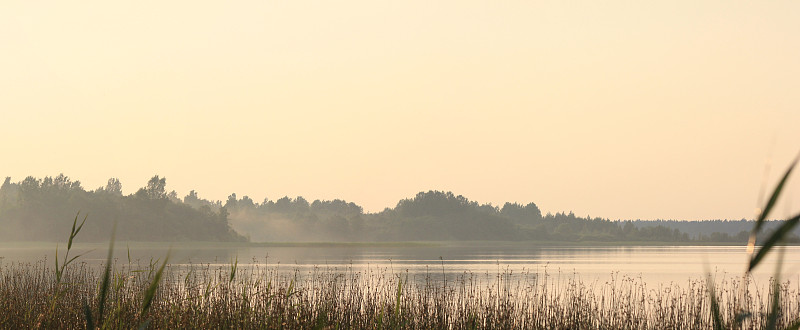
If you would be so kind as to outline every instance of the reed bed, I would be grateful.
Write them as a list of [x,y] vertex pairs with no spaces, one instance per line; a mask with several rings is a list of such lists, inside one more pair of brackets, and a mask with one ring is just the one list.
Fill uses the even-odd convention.
[[[570,274],[516,273],[501,270],[494,274],[467,273],[442,279],[442,273],[416,275],[384,268],[354,269],[317,268],[303,272],[273,265],[238,266],[238,261],[225,266],[199,265],[167,265],[149,308],[142,309],[148,290],[158,274],[159,262],[113,263],[106,300],[99,299],[103,285],[103,266],[75,263],[64,269],[60,282],[56,280],[56,272],[44,261],[30,263],[6,263],[0,267],[0,328],[87,328],[87,319],[94,320],[93,328],[138,328],[142,326],[158,329],[191,328],[381,329],[388,328],[420,329],[708,329],[713,325],[707,282],[701,279],[650,288],[642,279],[612,274],[610,281],[585,283]],[[740,308],[751,313],[737,328],[762,330],[767,325],[773,294],[781,295],[777,325],[788,325],[792,316],[800,315],[800,292],[786,283],[761,287],[733,276],[720,276],[714,283],[723,320],[730,328]]]

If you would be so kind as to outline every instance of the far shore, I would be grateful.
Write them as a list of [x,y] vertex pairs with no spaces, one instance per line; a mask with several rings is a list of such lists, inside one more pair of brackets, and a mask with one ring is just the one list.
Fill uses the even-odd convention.
[[[482,246],[491,247],[507,247],[511,248],[528,247],[624,247],[691,246],[737,246],[744,247],[746,243],[720,242],[676,242],[654,241],[578,241],[574,242],[564,241],[395,241],[377,242],[373,241],[353,242],[246,242],[189,241],[177,241],[173,242],[159,241],[117,241],[114,245],[116,249],[137,248],[181,248],[204,249],[266,247],[329,248],[424,248],[447,247],[478,247]],[[25,241],[16,242],[0,242],[0,248],[9,248],[20,249],[46,246],[50,245],[64,247],[67,242]],[[75,243],[75,245],[85,248],[107,249],[109,241],[105,242],[93,242]],[[785,243],[784,246],[796,246],[800,243]]]

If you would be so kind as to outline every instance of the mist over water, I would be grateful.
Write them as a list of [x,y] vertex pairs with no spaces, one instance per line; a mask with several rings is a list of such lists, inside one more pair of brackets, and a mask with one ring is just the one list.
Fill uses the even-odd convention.
[[[578,279],[585,283],[605,282],[613,278],[630,277],[641,281],[649,286],[685,284],[692,280],[704,280],[707,271],[718,277],[737,277],[742,275],[745,247],[736,246],[574,247],[545,247],[503,243],[475,242],[459,242],[397,246],[344,246],[340,245],[260,247],[205,243],[174,244],[121,242],[116,244],[114,258],[118,265],[127,265],[129,253],[132,263],[144,265],[164,257],[170,251],[170,263],[175,266],[206,265],[225,268],[235,262],[243,269],[256,268],[262,269],[275,268],[288,273],[296,272],[301,275],[317,271],[330,271],[336,273],[378,271],[409,275],[413,279],[441,280],[443,274],[450,279],[465,275],[482,277],[488,280],[501,275],[513,277],[530,277],[545,276]],[[52,263],[56,244],[46,243],[31,243],[22,245],[0,244],[1,262],[6,264],[19,262],[30,263],[45,260]],[[786,246],[782,279],[797,284],[800,268],[800,246]],[[78,244],[73,248],[79,253],[88,252],[79,260],[98,267],[105,261],[107,244]],[[768,258],[754,276],[756,283],[767,283],[774,273],[777,254]]]

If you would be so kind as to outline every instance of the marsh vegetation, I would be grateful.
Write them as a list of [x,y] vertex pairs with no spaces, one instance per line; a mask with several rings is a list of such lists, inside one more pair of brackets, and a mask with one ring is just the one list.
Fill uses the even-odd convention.
[[[46,262],[4,264],[0,273],[0,322],[1,328],[85,328],[88,310],[97,327],[105,328],[128,328],[145,323],[151,328],[288,328],[296,329],[361,328],[469,329],[476,328],[629,328],[692,329],[713,327],[707,283],[701,280],[651,287],[640,279],[618,275],[606,282],[585,283],[570,277],[543,272],[520,275],[502,271],[487,277],[469,273],[444,281],[433,276],[418,277],[384,268],[365,271],[321,268],[304,272],[280,270],[278,265],[240,269],[234,259],[230,265],[212,266],[207,264],[166,266],[149,308],[143,312],[143,305],[159,271],[160,263],[154,260],[145,262],[116,261],[112,268],[106,300],[100,300],[105,268],[79,263],[68,266],[59,281]],[[752,313],[740,326],[744,329],[762,329],[768,324],[773,294],[781,295],[777,325],[787,325],[791,316],[800,314],[800,291],[787,283],[759,286],[730,277],[723,277],[714,282],[724,322],[733,322],[740,308],[745,308]]]

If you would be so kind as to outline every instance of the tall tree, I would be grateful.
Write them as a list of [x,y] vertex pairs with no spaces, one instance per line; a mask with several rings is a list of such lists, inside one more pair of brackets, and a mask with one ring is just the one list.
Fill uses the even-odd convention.
[[154,199],[159,199],[166,198],[165,186],[166,186],[165,178],[160,178],[157,174],[149,180],[145,189],[146,194],[149,198]]
[[117,178],[109,178],[107,184],[104,188],[105,192],[116,195],[122,195],[122,185],[119,179]]

